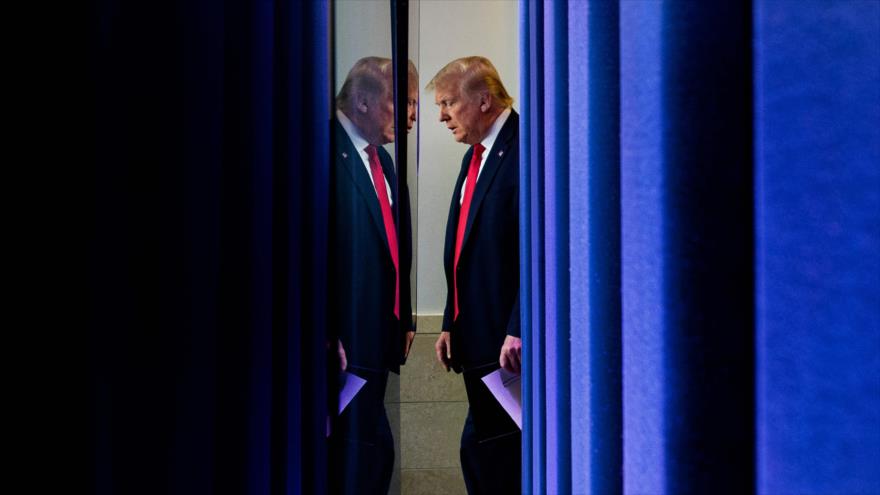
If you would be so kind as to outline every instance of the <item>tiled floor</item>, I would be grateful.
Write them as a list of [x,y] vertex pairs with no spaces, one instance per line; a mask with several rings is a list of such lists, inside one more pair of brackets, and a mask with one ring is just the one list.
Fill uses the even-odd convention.
[[391,493],[405,495],[440,494],[462,494],[466,493],[461,471],[458,451],[461,432],[467,411],[467,401],[461,376],[444,370],[436,361],[434,354],[434,344],[437,338],[442,316],[419,316],[418,323],[419,332],[414,341],[407,364],[402,368],[400,377],[393,375],[389,381],[386,405],[396,442],[395,476],[392,482]]

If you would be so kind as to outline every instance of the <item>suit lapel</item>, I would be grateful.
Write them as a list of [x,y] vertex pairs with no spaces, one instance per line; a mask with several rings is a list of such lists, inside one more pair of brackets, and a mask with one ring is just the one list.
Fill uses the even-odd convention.
[[516,114],[512,113],[505,123],[488,156],[484,168],[477,181],[468,216],[466,228],[462,244],[462,251],[466,244],[473,226],[473,222],[494,179],[501,167],[505,163],[506,157],[510,156],[509,149],[511,145],[511,140],[518,125],[518,119],[515,118]]
[[359,153],[355,148],[341,124],[336,121],[338,142],[336,159],[340,162],[350,175],[356,187],[366,204],[374,223],[381,237],[385,242],[386,249],[388,249],[388,241],[385,233],[383,220],[375,188],[364,166]]

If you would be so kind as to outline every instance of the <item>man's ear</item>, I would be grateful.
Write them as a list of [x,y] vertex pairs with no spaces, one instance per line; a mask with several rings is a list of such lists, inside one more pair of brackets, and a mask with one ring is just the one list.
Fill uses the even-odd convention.
[[481,112],[485,113],[489,111],[492,107],[492,97],[488,90],[480,93],[479,99]]
[[368,94],[362,91],[355,92],[355,108],[357,112],[365,114],[367,113],[371,105],[371,101]]

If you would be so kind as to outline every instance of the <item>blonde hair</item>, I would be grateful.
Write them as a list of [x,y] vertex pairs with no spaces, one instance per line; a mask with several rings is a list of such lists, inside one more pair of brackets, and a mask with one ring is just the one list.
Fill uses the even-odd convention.
[[432,92],[439,86],[445,86],[454,78],[458,78],[460,91],[465,94],[472,94],[481,90],[487,89],[491,95],[501,103],[504,108],[512,106],[514,100],[509,94],[501,81],[497,70],[487,58],[479,56],[471,56],[457,59],[450,62],[440,70],[428,84],[425,89]]
[[376,96],[383,96],[392,90],[392,60],[387,58],[371,56],[359,59],[353,66],[346,77],[342,87],[336,97],[336,108],[344,111],[349,109],[354,104],[352,100],[356,92],[364,92]]

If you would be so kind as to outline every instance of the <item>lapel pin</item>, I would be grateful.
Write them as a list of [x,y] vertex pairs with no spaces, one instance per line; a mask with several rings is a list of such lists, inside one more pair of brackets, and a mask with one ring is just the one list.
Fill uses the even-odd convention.
[[504,152],[505,151],[501,150],[498,152],[498,156],[501,157],[503,156]]
[[345,159],[347,159],[348,155],[346,152],[342,152],[342,157]]

